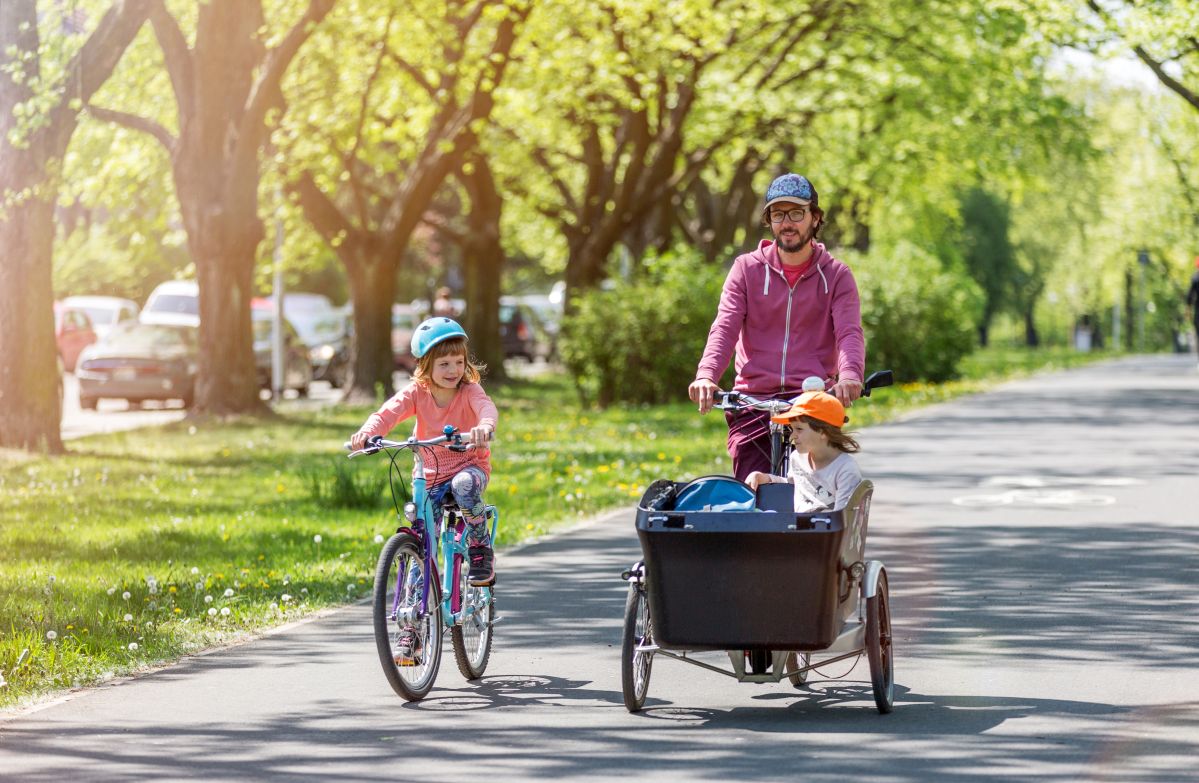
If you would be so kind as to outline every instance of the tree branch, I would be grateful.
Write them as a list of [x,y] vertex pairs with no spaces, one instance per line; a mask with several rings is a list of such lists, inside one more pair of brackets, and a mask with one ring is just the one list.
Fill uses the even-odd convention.
[[175,93],[181,119],[189,113],[193,106],[195,97],[194,60],[185,38],[175,19],[166,8],[163,0],[149,0],[150,4],[149,18],[163,54],[168,73]]
[[177,139],[161,124],[143,117],[129,113],[92,105],[88,105],[86,111],[92,116],[101,121],[118,125],[150,135],[164,146],[169,154],[173,155],[176,149]]
[[279,44],[267,54],[263,68],[252,88],[247,103],[247,109],[240,123],[239,139],[253,139],[257,147],[258,135],[255,131],[261,127],[267,110],[277,95],[282,78],[301,45],[310,37],[314,29],[331,10],[336,0],[309,0],[308,8]]
[[115,0],[82,47],[68,63],[63,93],[59,102],[50,113],[46,136],[50,143],[48,151],[53,156],[62,155],[74,130],[78,113],[110,76],[124,52],[144,22],[148,13],[147,0]]

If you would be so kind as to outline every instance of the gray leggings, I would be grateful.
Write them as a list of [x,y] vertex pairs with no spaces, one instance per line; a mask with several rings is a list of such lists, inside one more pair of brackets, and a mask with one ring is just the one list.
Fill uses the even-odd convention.
[[485,506],[482,496],[488,481],[486,473],[479,467],[472,465],[464,468],[454,475],[450,482],[450,491],[462,512],[468,525],[467,535],[468,543],[474,545],[488,545],[490,537],[485,518]]

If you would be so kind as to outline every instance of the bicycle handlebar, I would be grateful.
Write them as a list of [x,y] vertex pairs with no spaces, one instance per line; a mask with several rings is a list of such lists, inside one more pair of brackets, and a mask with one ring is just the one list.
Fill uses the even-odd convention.
[[[460,436],[456,431],[450,435],[442,435],[428,440],[420,440],[413,436],[404,441],[395,441],[387,440],[380,436],[373,436],[367,440],[367,445],[364,449],[353,450],[348,454],[347,458],[364,455],[374,454],[381,450],[389,448],[400,449],[407,449],[431,447],[445,444],[450,441],[455,441],[445,447],[455,451],[465,451],[470,444],[460,443]],[[343,448],[352,449],[351,442],[344,442]]]
[[[723,410],[739,410],[752,409],[765,411],[775,414],[789,409],[802,394],[789,399],[761,399],[742,392],[717,390],[713,396],[721,398],[721,402],[714,404],[713,408]],[[863,383],[861,397],[869,397],[873,389],[893,385],[893,374],[891,370],[881,370],[873,373]],[[811,378],[803,384],[806,388]]]

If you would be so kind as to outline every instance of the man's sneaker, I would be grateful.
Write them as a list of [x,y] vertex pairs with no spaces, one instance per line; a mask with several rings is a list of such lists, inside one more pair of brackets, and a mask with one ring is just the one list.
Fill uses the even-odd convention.
[[495,578],[493,562],[494,556],[492,548],[486,545],[469,546],[468,552],[469,556],[469,565],[468,580],[470,585],[478,587],[494,585]]
[[402,628],[393,650],[393,658],[395,663],[400,666],[414,666],[419,664],[422,651],[422,647],[419,635],[415,627],[408,625]]

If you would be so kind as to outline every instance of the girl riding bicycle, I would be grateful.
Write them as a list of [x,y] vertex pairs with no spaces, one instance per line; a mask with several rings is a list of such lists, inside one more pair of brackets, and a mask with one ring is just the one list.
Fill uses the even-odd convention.
[[850,454],[860,450],[859,444],[850,436],[842,431],[842,426],[847,420],[844,407],[836,397],[823,391],[811,391],[800,396],[789,410],[770,419],[776,423],[790,425],[793,448],[787,478],[756,471],[747,476],[746,482],[752,489],[767,483],[791,483],[795,486],[794,507],[798,513],[841,509],[846,506],[854,490],[862,480],[861,472]]
[[454,426],[473,447],[463,452],[439,451],[437,458],[425,461],[425,476],[431,497],[438,501],[451,492],[467,523],[466,537],[469,550],[469,583],[473,586],[489,586],[495,582],[493,551],[485,517],[485,506],[482,496],[490,475],[490,450],[487,445],[495,430],[498,414],[496,407],[480,385],[482,367],[472,362],[468,355],[467,334],[458,323],[444,316],[426,319],[417,327],[412,338],[412,354],[419,360],[411,381],[371,416],[349,440],[353,449],[362,449],[370,437],[386,434],[402,421],[416,416],[416,438],[427,439],[441,435],[446,424]]

